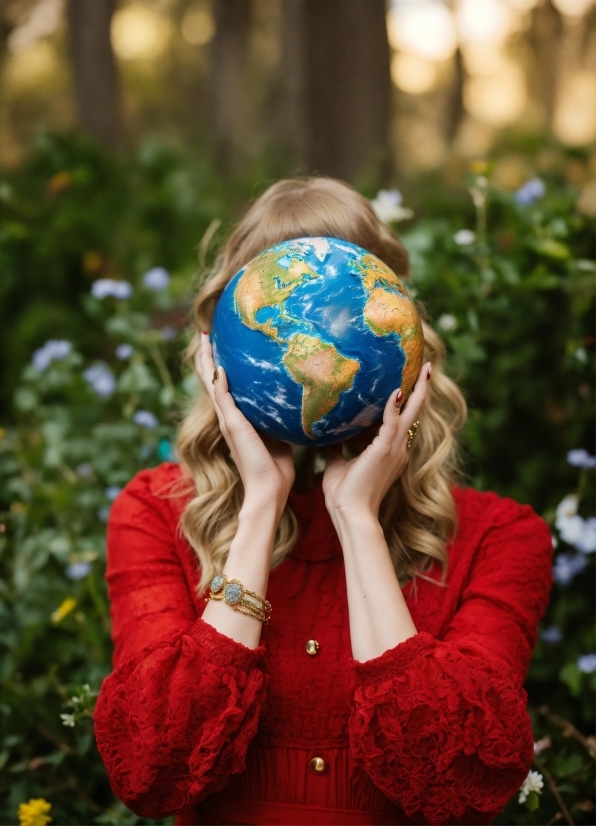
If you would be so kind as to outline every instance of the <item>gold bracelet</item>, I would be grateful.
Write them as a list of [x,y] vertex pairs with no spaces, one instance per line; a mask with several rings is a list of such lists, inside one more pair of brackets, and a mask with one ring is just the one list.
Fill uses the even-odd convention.
[[[271,604],[265,599],[259,596],[254,592],[245,588],[240,581],[236,579],[228,580],[227,576],[223,573],[215,576],[210,583],[210,592],[206,600],[223,600],[235,610],[247,615],[252,616],[267,624],[271,613]],[[249,595],[259,601],[259,605],[245,597]]]

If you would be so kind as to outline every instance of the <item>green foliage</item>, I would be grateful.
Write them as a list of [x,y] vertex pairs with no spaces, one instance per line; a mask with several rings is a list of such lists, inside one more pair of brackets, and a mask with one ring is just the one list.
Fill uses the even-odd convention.
[[[37,797],[50,801],[55,824],[131,824],[143,822],[114,800],[93,742],[91,714],[100,683],[110,669],[109,613],[103,576],[105,523],[112,498],[137,470],[170,458],[180,407],[196,393],[196,383],[180,370],[181,328],[187,310],[198,242],[213,220],[227,220],[250,189],[241,184],[230,193],[203,164],[156,147],[127,162],[106,157],[77,139],[44,139],[27,166],[0,185],[3,221],[0,233],[0,266],[9,276],[3,284],[3,350],[14,402],[0,441],[0,781],[2,822],[14,824],[19,803]],[[547,182],[546,196],[524,206],[479,175],[470,175],[466,189],[453,190],[454,209],[413,222],[402,236],[412,258],[412,288],[447,341],[450,371],[464,387],[471,413],[464,440],[471,482],[530,503],[550,522],[559,541],[557,580],[543,628],[550,631],[539,640],[526,685],[538,748],[534,768],[545,778],[542,791],[530,790],[523,805],[515,795],[496,824],[541,824],[552,822],[564,805],[576,824],[593,822],[592,793],[596,740],[593,736],[595,674],[578,659],[596,650],[591,608],[594,554],[568,543],[573,525],[585,525],[594,496],[594,472],[567,464],[567,452],[582,447],[592,454],[594,273],[590,221],[575,210],[575,194],[559,182]],[[135,287],[129,299],[93,297],[90,291],[94,280],[124,277]],[[161,292],[146,287],[140,274],[156,265],[168,267],[173,278]],[[47,338],[67,340],[73,345],[51,346],[32,356]],[[585,567],[571,576],[570,561],[579,559]],[[563,514],[560,501],[574,493]],[[17,383],[13,373],[26,362]]]

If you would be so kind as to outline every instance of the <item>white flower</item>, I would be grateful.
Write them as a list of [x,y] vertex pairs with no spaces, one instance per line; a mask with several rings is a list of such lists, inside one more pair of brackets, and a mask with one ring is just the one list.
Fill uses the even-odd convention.
[[578,498],[575,494],[570,494],[562,499],[556,509],[556,515],[557,519],[561,517],[570,517],[576,515],[577,513],[579,503]]
[[75,725],[75,720],[73,715],[71,714],[60,714],[60,718],[65,726],[70,727],[74,727]]
[[575,547],[577,543],[582,541],[584,534],[584,521],[581,516],[576,515],[569,517],[559,517],[556,521],[556,526],[559,531],[560,536],[563,541]]
[[95,298],[102,299],[108,297],[112,297],[123,300],[128,299],[132,294],[132,287],[129,282],[107,278],[97,280],[92,284],[91,293]]
[[518,800],[520,804],[525,802],[531,791],[541,794],[544,783],[543,776],[538,772],[530,770],[527,777],[520,788],[520,792]]
[[468,229],[462,229],[454,234],[453,239],[455,243],[461,246],[467,246],[472,244],[476,241],[476,236],[474,232]]
[[578,669],[583,673],[590,674],[596,672],[596,653],[590,653],[579,657],[576,663]]
[[154,291],[158,292],[166,289],[170,282],[170,276],[167,270],[162,267],[155,267],[145,272],[142,278],[142,280],[145,287]]
[[412,210],[402,206],[402,194],[397,190],[380,190],[375,199],[370,202],[379,220],[385,223],[395,222],[411,218],[414,214]]
[[590,517],[590,518],[583,520],[582,532],[580,537],[575,541],[575,548],[585,554],[596,553],[596,517]]
[[458,326],[458,321],[456,317],[451,314],[445,313],[440,316],[437,323],[440,329],[446,332],[450,332],[456,330]]

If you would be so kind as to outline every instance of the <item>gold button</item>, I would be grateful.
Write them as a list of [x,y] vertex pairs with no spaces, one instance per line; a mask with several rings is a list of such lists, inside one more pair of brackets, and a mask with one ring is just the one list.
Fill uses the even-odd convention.
[[308,654],[313,656],[316,655],[320,647],[318,641],[314,640],[309,640],[306,644],[306,650]]
[[326,769],[326,764],[323,758],[319,757],[313,757],[309,763],[309,767],[313,773],[320,774],[324,773]]

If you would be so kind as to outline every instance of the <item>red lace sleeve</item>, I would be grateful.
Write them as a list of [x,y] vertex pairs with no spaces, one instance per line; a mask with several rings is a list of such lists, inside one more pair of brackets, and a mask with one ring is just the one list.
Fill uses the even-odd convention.
[[268,680],[262,668],[263,645],[253,651],[222,634],[196,615],[179,557],[175,551],[175,529],[166,504],[152,493],[152,472],[139,473],[113,504],[108,527],[108,578],[115,647],[113,673],[103,682],[94,715],[97,744],[115,794],[137,815],[156,819],[183,811],[210,793],[223,788],[232,774],[244,771],[247,747],[255,734]]
[[368,773],[374,783],[416,823],[435,824],[491,823],[526,777],[533,757],[533,736],[523,684],[536,639],[538,623],[547,606],[551,585],[552,542],[547,526],[527,507],[520,507],[510,500],[497,500],[502,503],[490,529],[486,531],[463,592],[461,605],[441,642],[423,631],[378,657],[363,663],[353,660],[354,704],[349,723],[350,744],[357,764]]

